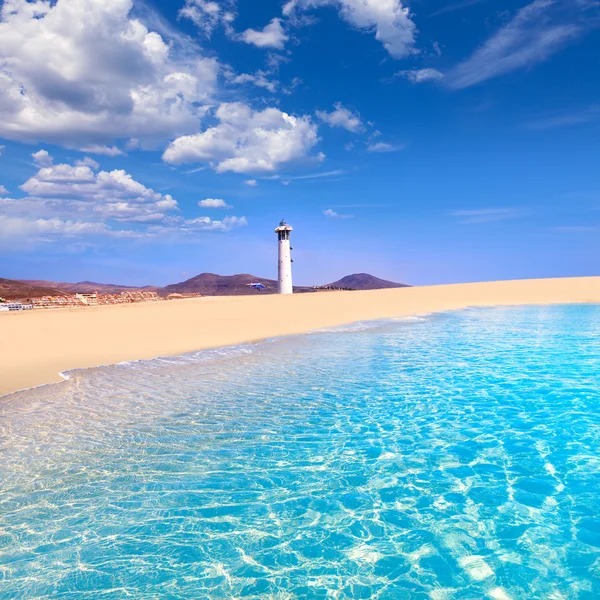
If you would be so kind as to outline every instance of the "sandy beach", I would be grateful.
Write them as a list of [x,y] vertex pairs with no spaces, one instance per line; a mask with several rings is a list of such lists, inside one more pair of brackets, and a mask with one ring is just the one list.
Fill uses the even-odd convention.
[[600,277],[509,281],[350,292],[324,292],[284,296],[209,297],[190,300],[107,306],[79,309],[66,309],[0,314],[0,337],[3,343],[3,354],[0,366],[0,395],[61,380],[60,372],[158,356],[175,355],[202,349],[232,345],[360,321],[397,317],[476,306],[522,305],[600,302]]

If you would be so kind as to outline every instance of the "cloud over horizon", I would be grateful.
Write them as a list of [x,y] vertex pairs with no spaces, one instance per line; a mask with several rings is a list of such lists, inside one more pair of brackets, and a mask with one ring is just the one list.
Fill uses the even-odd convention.
[[[109,171],[98,170],[98,164],[56,164],[46,150],[40,150],[32,155],[38,167],[38,171],[19,187],[28,195],[20,199],[0,198],[0,234],[8,238],[38,238],[43,241],[55,241],[57,236],[77,237],[87,235],[100,235],[118,238],[140,239],[167,233],[184,233],[207,230],[224,231],[247,224],[245,217],[228,217],[219,222],[203,216],[187,219],[181,216],[178,202],[169,194],[163,194],[143,185],[122,169]],[[217,207],[214,200],[210,207]],[[199,204],[205,208],[210,204]]]

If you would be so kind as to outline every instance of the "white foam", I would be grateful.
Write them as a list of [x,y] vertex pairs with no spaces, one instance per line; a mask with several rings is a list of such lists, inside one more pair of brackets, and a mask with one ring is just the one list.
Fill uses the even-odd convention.
[[475,555],[459,558],[459,564],[466,572],[470,579],[474,581],[482,581],[494,575],[494,572],[486,562],[482,556]]
[[454,596],[457,590],[452,588],[438,588],[429,592],[428,594],[431,600],[451,600]]
[[367,563],[372,564],[376,562],[381,559],[383,555],[379,552],[366,545],[362,544],[364,545],[357,546],[349,550],[348,554],[349,558],[357,562],[362,563]]

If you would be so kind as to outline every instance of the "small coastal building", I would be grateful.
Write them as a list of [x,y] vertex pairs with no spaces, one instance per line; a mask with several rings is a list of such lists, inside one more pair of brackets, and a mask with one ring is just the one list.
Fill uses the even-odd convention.
[[89,306],[98,306],[98,293],[78,293],[74,295],[76,299],[83,304]]
[[4,312],[13,311],[17,311],[30,310],[34,307],[30,304],[24,304],[21,302],[8,302],[6,303],[0,304],[0,311]]

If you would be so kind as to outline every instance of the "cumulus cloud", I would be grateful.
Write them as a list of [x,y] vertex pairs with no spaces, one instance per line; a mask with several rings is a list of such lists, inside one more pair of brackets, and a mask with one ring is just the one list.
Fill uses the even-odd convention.
[[9,192],[5,186],[0,184],[0,195],[8,195],[9,193]]
[[423,69],[404,70],[398,72],[396,76],[404,77],[412,83],[420,83],[428,81],[435,81],[444,77],[443,73],[435,69],[429,68],[425,68]]
[[142,145],[149,145],[197,129],[199,106],[209,101],[215,86],[219,67],[215,59],[182,52],[178,57],[172,44],[130,15],[134,0],[59,0],[55,2],[18,0],[3,2],[0,12],[0,137],[27,142],[45,141],[107,154],[117,154],[109,144],[116,139],[137,138]]
[[290,38],[285,32],[280,18],[273,18],[270,23],[261,30],[249,29],[240,34],[239,39],[244,42],[262,48],[268,48],[283,49],[286,41]]
[[256,112],[243,103],[224,103],[214,112],[219,124],[195,135],[182,136],[173,141],[163,154],[163,160],[171,164],[208,162],[218,173],[230,171],[239,173],[270,172],[289,162],[305,158],[318,141],[317,128],[308,116],[295,117],[272,107]]
[[214,221],[206,217],[187,219],[181,216],[177,202],[171,195],[159,193],[137,181],[124,170],[98,171],[96,166],[88,164],[54,164],[49,154],[38,154],[46,166],[39,165],[39,171],[19,187],[28,195],[20,199],[0,198],[0,236],[11,239],[28,237],[44,241],[53,241],[62,237],[72,237],[88,235],[101,235],[119,238],[148,238],[169,232],[185,234],[195,231],[224,231],[247,224],[244,217],[230,217],[221,221]]
[[333,105],[335,110],[329,113],[324,111],[316,111],[318,118],[332,127],[340,127],[354,133],[358,133],[364,130],[364,126],[358,113],[353,113],[339,102]]
[[376,39],[382,43],[390,55],[395,58],[401,58],[417,52],[415,48],[415,38],[417,31],[408,8],[404,6],[401,0],[290,0],[284,5],[283,12],[285,16],[293,17],[296,12],[324,6],[332,6],[338,9],[342,18],[351,25],[357,29],[369,32],[374,32]]
[[234,20],[235,16],[233,12],[225,10],[216,2],[208,0],[186,0],[185,4],[178,13],[180,17],[188,18],[209,38],[215,28],[221,24],[227,26]]
[[32,157],[37,166],[48,167],[52,165],[53,161],[52,157],[51,157],[47,151],[42,149],[32,154]]
[[256,179],[250,179],[244,181],[245,184],[251,187],[254,187],[258,185],[258,183]]
[[76,165],[79,166],[86,166],[90,167],[95,170],[99,168],[99,163],[93,159],[89,157],[85,157],[82,159],[80,159],[76,161]]
[[353,217],[352,215],[342,214],[340,214],[335,211],[331,209],[326,209],[328,210],[323,211],[324,216],[335,219],[348,219]]
[[452,89],[466,88],[517,69],[525,68],[545,60],[579,36],[583,30],[582,25],[576,22],[571,22],[559,11],[564,3],[551,0],[536,0],[516,12],[515,17],[493,35],[469,58],[455,67],[447,76],[446,83]]
[[229,209],[234,207],[228,205],[223,199],[207,198],[198,202],[198,206],[204,208],[220,208]]
[[168,212],[178,209],[177,201],[170,195],[163,195],[134,180],[132,176],[123,170],[103,171],[96,172],[88,165],[53,164],[51,158],[46,154],[44,164],[35,175],[19,187],[28,194],[28,200],[37,202],[39,208],[49,209],[50,212],[60,212],[62,217],[79,213],[110,218],[120,222],[153,222],[162,220]]

